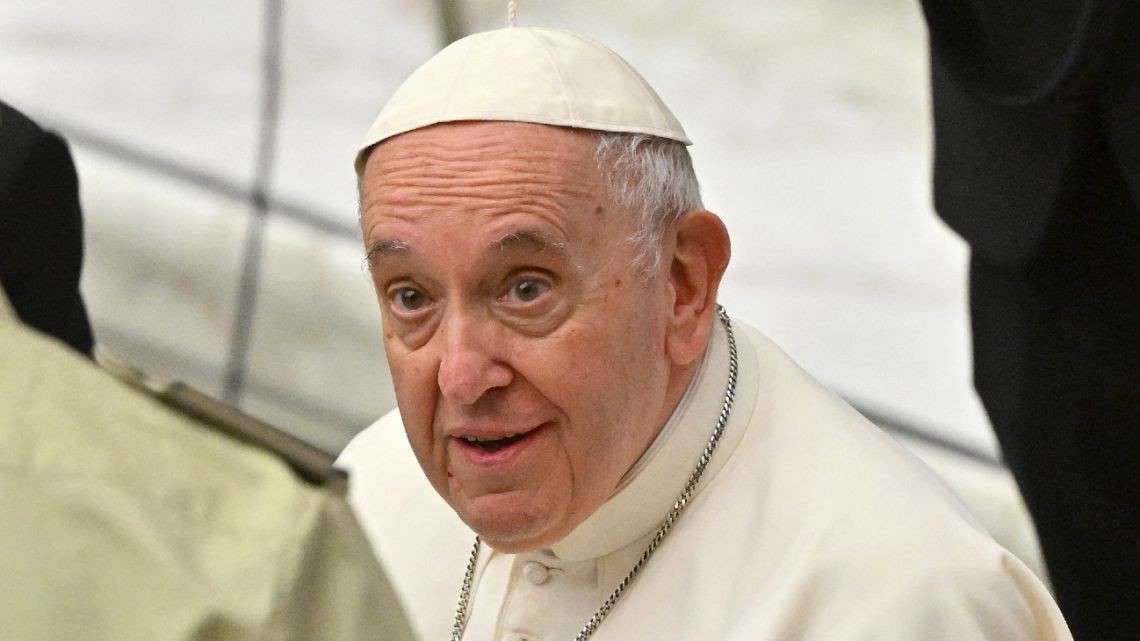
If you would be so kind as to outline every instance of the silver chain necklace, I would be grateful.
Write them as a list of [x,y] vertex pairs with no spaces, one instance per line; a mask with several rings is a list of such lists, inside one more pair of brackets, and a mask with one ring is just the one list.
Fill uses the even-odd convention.
[[[577,635],[574,641],[585,641],[594,633],[639,572],[663,541],[689,502],[699,483],[728,422],[734,399],[738,368],[736,344],[732,325],[725,309],[718,304],[716,313],[726,330],[729,349],[729,374],[723,405],[716,425],[696,465],[680,495],[656,532],[652,540],[639,559]],[[461,641],[468,619],[469,603],[475,570],[481,547],[481,540],[477,535],[470,555],[460,593],[451,636],[451,641]]]

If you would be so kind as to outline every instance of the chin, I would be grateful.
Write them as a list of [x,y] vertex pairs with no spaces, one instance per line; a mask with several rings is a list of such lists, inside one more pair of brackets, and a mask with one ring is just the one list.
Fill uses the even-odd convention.
[[507,554],[513,554],[531,552],[546,548],[557,542],[562,536],[553,536],[519,537],[514,533],[507,533],[507,536],[501,538],[497,537],[495,532],[479,533],[481,540],[496,551]]
[[483,542],[498,551],[510,554],[538,550],[557,542],[572,530],[571,526],[547,510],[527,510],[512,500],[510,495],[496,495],[491,497],[482,497],[469,506],[453,506],[463,521],[478,534]]

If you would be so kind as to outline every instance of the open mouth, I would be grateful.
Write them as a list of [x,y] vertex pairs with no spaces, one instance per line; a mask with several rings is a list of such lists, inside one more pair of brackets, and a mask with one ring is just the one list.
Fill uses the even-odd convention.
[[463,437],[463,442],[470,446],[486,452],[496,452],[517,442],[528,436],[530,432],[509,435],[503,438],[491,439],[484,439],[471,436]]

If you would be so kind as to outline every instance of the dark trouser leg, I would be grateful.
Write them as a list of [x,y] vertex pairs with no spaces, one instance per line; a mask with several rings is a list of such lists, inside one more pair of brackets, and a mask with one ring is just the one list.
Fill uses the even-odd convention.
[[1116,176],[1091,176],[1077,199],[1076,214],[1059,222],[1044,253],[1030,264],[1016,267],[998,265],[975,254],[971,264],[971,307],[974,337],[975,381],[1007,461],[1033,515],[1059,603],[1078,641],[1135,641],[1140,638],[1140,211]]

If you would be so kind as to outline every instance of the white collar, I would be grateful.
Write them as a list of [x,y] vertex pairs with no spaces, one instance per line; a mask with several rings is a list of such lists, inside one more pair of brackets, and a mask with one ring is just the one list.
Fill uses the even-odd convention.
[[[729,353],[726,332],[719,322],[715,322],[713,335],[703,360],[675,411],[654,442],[623,481],[614,495],[563,539],[551,546],[551,552],[563,561],[574,562],[605,556],[635,542],[658,526],[682,490],[715,425],[723,403],[728,376]],[[697,492],[707,486],[729,458],[742,437],[756,397],[756,353],[737,330],[738,355],[741,372],[733,411],[717,451],[706,470]]]
[[699,386],[697,381],[702,378],[708,361],[708,350],[705,351],[694,375],[670,418],[662,428],[646,450],[621,479],[613,494],[618,493],[636,477],[666,441],[669,436],[685,414],[684,409],[690,405]]

